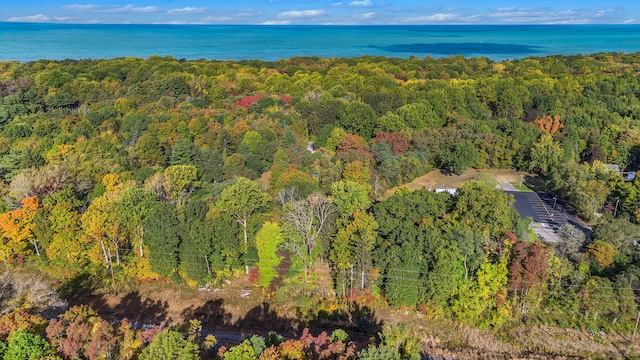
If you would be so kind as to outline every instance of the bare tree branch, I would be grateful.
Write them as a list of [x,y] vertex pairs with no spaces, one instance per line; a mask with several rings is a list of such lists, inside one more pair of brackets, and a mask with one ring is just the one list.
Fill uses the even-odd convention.
[[289,210],[285,215],[284,220],[303,238],[308,256],[311,256],[313,249],[322,230],[330,216],[336,209],[331,199],[319,193],[315,193],[302,200],[295,200],[295,191],[288,189],[280,193],[279,197],[279,201],[284,204],[289,204]]

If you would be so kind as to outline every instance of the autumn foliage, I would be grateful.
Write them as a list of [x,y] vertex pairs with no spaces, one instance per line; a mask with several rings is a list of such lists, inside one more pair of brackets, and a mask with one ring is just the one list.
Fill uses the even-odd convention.
[[551,254],[548,248],[544,246],[541,242],[537,241],[530,243],[521,240],[517,240],[511,250],[511,260],[509,266],[509,288],[513,290],[518,290],[527,289],[533,286],[541,283],[545,281],[547,276],[548,262]]
[[387,142],[391,146],[392,154],[397,155],[404,153],[409,150],[410,146],[410,140],[404,135],[400,133],[394,132],[389,133],[387,132],[382,132],[377,134],[375,141],[376,143]]
[[39,201],[37,196],[21,199],[22,208],[0,214],[0,240],[4,240],[0,244],[0,250],[2,253],[3,261],[7,261],[16,255],[20,254],[28,248],[29,244],[34,244],[34,251],[39,255],[39,250],[33,232],[35,224],[33,220],[39,205]]
[[553,116],[545,116],[537,119],[533,122],[538,125],[539,129],[544,131],[552,135],[556,133],[559,130],[564,128],[564,124],[561,123],[561,119],[560,115],[555,115]]
[[255,103],[262,98],[266,97],[268,95],[264,94],[258,94],[256,95],[245,96],[240,100],[235,102],[235,105],[243,108],[248,109],[252,106],[251,105]]
[[596,240],[596,241],[588,245],[585,255],[588,259],[591,259],[605,269],[609,267],[614,263],[615,259],[615,249],[612,244],[605,242],[601,240]]

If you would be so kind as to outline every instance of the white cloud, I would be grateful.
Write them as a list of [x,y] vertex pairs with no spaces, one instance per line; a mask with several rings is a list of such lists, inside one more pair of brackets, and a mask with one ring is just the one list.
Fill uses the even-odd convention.
[[42,14],[38,14],[36,15],[20,17],[10,17],[4,21],[11,22],[63,22],[67,21],[71,19],[70,17],[66,17],[54,16]]
[[488,14],[489,19],[495,19],[491,22],[496,22],[510,24],[588,24],[599,23],[625,23],[624,15],[620,9],[607,8],[591,9],[571,9],[554,11],[544,8],[527,8],[501,8],[497,9],[492,13]]
[[104,24],[104,19],[96,18],[91,18],[93,19],[88,19],[81,22],[84,24]]
[[[516,9],[515,7],[503,7],[501,8],[497,8],[496,11],[501,12],[507,12],[512,11]],[[524,9],[526,8],[521,8]]]
[[287,20],[269,20],[271,21],[266,21],[261,23],[261,25],[287,25],[291,23],[291,21]]
[[294,10],[280,13],[277,17],[281,19],[307,18],[313,18],[329,14],[323,10]]
[[157,7],[153,6],[148,6],[146,7],[126,7],[121,10],[125,12],[129,11],[139,13],[149,13],[161,11],[161,9]]
[[80,12],[98,12],[104,7],[97,5],[87,4],[83,5],[79,4],[74,4],[70,5],[67,5],[59,7],[59,9],[64,10]]
[[166,12],[169,14],[196,14],[203,13],[207,11],[207,8],[186,7],[182,8],[172,9]]
[[448,13],[439,13],[434,15],[414,17],[404,19],[403,22],[408,23],[432,23],[455,22],[460,22],[461,18],[458,14]]
[[349,5],[356,6],[369,6],[373,5],[373,4],[371,0],[357,0],[350,2]]
[[354,19],[363,20],[371,19],[372,18],[376,16],[376,13],[374,12],[368,12],[370,13],[357,14],[353,16]]
[[99,5],[89,4],[83,5],[75,4],[59,7],[59,9],[64,10],[78,12],[110,13],[151,13],[163,11],[159,7],[153,6],[137,7],[133,5],[128,5],[117,7],[107,7]]
[[230,16],[207,16],[201,20],[201,22],[206,23],[226,23],[234,21],[237,18]]
[[263,14],[262,10],[254,9],[241,9],[243,10],[238,10],[228,13],[219,13],[207,16],[201,19],[199,23],[205,24],[208,23],[243,23],[248,18],[254,18],[259,16]]
[[246,10],[240,10],[234,15],[239,18],[255,17],[259,16],[263,14],[263,11],[255,9],[250,9]]

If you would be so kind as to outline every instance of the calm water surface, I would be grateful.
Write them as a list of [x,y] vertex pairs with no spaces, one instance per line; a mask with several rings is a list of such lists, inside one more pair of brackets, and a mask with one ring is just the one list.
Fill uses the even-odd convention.
[[507,25],[383,26],[309,26],[189,25],[86,25],[7,23],[0,22],[0,59],[26,61],[42,59],[106,59],[131,56],[144,58],[154,55],[191,59],[242,60],[254,59],[272,61],[296,56],[355,57],[366,55],[397,57],[423,56],[443,57],[460,54],[467,57],[483,56],[496,60],[521,58],[532,56],[584,54],[600,52],[640,52],[640,25],[538,25],[516,26]]

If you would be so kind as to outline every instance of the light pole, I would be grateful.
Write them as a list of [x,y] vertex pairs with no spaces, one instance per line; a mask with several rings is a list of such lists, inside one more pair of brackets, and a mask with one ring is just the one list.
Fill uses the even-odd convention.
[[520,174],[520,183],[519,185],[520,189],[518,190],[521,190],[523,181],[523,174]]
[[554,195],[553,201],[554,199],[553,206],[552,210],[555,211],[556,203],[558,198],[555,196]]
[[615,218],[617,214],[617,210],[619,202],[619,198],[617,195],[616,200],[616,204],[614,210],[614,218]]

